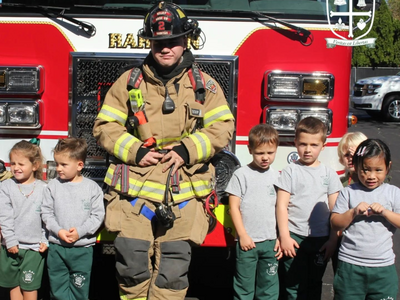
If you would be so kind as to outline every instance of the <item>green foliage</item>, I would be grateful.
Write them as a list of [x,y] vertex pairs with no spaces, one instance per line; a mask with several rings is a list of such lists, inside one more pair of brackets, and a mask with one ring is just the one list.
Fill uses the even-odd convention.
[[389,0],[388,3],[388,5],[394,19],[399,20],[400,20],[400,0]]
[[[375,11],[374,25],[368,35],[362,38],[376,38],[375,44],[375,48],[369,48],[365,46],[358,46],[353,48],[353,54],[352,65],[356,67],[397,67],[400,63],[400,56],[399,52],[400,46],[400,21],[393,18],[388,6],[385,0],[381,1],[379,9]],[[354,36],[357,37],[365,33],[370,25],[369,22],[364,30],[358,30],[354,31]],[[356,17],[354,22],[356,25],[360,18],[366,18],[364,17]]]

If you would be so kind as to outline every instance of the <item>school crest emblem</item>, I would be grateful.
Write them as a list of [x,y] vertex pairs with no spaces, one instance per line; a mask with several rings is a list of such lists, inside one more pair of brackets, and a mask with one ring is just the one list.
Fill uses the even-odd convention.
[[[375,14],[375,0],[372,0],[372,8],[368,11],[353,11],[353,0],[349,0],[348,11],[333,11],[330,7],[330,1],[326,1],[326,6],[327,18],[330,29],[334,35],[335,35],[340,39],[330,38],[326,38],[327,48],[332,48],[336,46],[359,46],[366,45],[367,47],[374,48],[376,38],[361,39],[369,33],[372,28]],[[346,0],[335,0],[333,5],[337,7],[346,5]],[[366,7],[365,0],[357,0],[357,7],[362,8]],[[353,30],[360,29],[363,34],[353,39]],[[343,30],[348,30],[348,37],[338,34],[338,32]],[[338,17],[336,23],[332,25],[331,18]],[[360,17],[355,27],[354,25],[354,17]],[[342,18],[348,18],[348,24],[345,23]],[[366,27],[369,22],[369,28]]]
[[82,288],[86,279],[83,275],[78,274],[74,274],[73,277],[74,277],[73,280],[73,284],[78,288]]
[[268,275],[272,276],[277,274],[278,267],[278,263],[272,263],[274,264],[269,263],[268,266],[267,270],[266,271]]
[[31,283],[33,282],[35,273],[33,271],[29,270],[27,271],[23,271],[23,276],[22,280],[26,283]]

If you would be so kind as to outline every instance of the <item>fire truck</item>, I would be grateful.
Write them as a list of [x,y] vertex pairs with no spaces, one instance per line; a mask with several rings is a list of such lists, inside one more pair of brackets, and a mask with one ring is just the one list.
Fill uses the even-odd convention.
[[[211,247],[226,247],[234,243],[234,230],[224,189],[235,168],[252,160],[247,148],[249,131],[255,124],[268,123],[275,127],[280,135],[280,143],[273,167],[279,170],[298,157],[294,143],[294,129],[300,120],[309,116],[320,118],[328,128],[327,146],[319,158],[342,175],[344,171],[337,158],[337,144],[353,120],[349,113],[349,100],[351,57],[351,47],[327,47],[326,39],[336,37],[329,26],[339,21],[337,17],[328,22],[329,11],[348,10],[348,4],[339,6],[331,1],[327,4],[325,0],[178,0],[173,2],[181,6],[190,18],[198,20],[202,33],[197,41],[189,41],[188,46],[194,54],[200,70],[209,74],[220,84],[236,120],[234,137],[226,149],[214,158],[216,169],[219,205],[214,208],[215,219],[210,223],[210,231],[203,245]],[[156,0],[62,0],[15,1],[3,0],[0,4],[0,35],[1,39],[0,62],[0,157],[9,168],[8,152],[14,144],[22,139],[38,138],[46,160],[45,171],[46,181],[56,176],[52,150],[58,139],[73,136],[85,138],[89,146],[84,175],[102,183],[111,158],[96,142],[92,134],[92,127],[108,89],[124,70],[140,65],[149,50],[149,41],[139,38],[136,32],[143,27],[143,17]],[[104,230],[98,237],[103,241],[113,240]],[[345,30],[335,34],[346,36]],[[339,22],[347,22],[344,16]]]

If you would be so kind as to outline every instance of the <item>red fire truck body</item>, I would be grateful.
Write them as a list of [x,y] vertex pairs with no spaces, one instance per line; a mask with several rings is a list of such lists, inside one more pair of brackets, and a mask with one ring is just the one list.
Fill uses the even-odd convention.
[[[201,70],[208,73],[218,81],[236,118],[236,129],[233,141],[226,148],[236,156],[221,157],[222,167],[217,173],[222,186],[219,192],[222,203],[214,210],[217,217],[204,244],[206,246],[230,246],[234,239],[234,231],[223,189],[235,166],[248,164],[251,160],[247,147],[248,133],[252,126],[261,123],[269,123],[278,129],[281,141],[273,167],[279,170],[298,157],[293,143],[294,129],[300,119],[311,115],[322,119],[329,128],[327,146],[320,156],[321,161],[334,168],[340,175],[343,171],[337,160],[337,145],[348,126],[351,47],[327,48],[325,39],[335,37],[328,26],[325,1],[260,1],[177,1],[190,17],[197,19],[204,33],[198,41],[201,50],[192,49]],[[92,137],[92,125],[107,91],[124,69],[139,65],[149,50],[148,41],[137,38],[137,32],[143,25],[143,17],[151,4],[132,0],[130,4],[118,4],[99,1],[94,5],[89,1],[78,1],[69,7],[58,7],[57,1],[33,1],[44,5],[20,5],[4,2],[0,10],[1,45],[0,68],[0,158],[9,166],[8,153],[13,144],[23,139],[40,138],[42,150],[46,160],[46,179],[56,177],[52,151],[58,139],[71,135],[86,138],[89,145],[89,155],[84,175],[101,182],[104,177],[109,158]]]

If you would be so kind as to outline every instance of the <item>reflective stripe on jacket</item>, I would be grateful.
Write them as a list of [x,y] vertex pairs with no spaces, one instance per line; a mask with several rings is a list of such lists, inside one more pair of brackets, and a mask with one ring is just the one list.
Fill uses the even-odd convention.
[[[170,98],[174,101],[175,109],[171,114],[162,114],[162,105],[165,98],[165,87],[161,81],[157,79],[147,65],[143,65],[142,71],[144,79],[140,85],[145,105],[145,111],[152,134],[156,140],[158,149],[171,145],[184,144],[189,154],[189,164],[179,169],[179,192],[173,194],[174,202],[180,202],[195,197],[203,198],[211,192],[214,182],[214,168],[210,163],[208,170],[202,173],[197,172],[210,158],[227,145],[232,137],[234,126],[234,119],[220,86],[214,81],[216,88],[207,90],[204,104],[196,103],[195,96],[188,74],[184,71],[166,84]],[[133,113],[129,112],[127,84],[129,71],[127,71],[114,83],[107,94],[103,105],[96,119],[93,132],[100,145],[109,153],[129,166],[129,182],[128,187],[122,188],[122,181],[114,180],[116,189],[134,197],[138,196],[150,200],[158,202],[162,201],[166,185],[167,172],[162,173],[162,164],[143,168],[136,165],[136,153],[143,143],[139,138],[127,131],[125,124],[128,116]],[[115,165],[111,164],[107,172],[105,182],[110,185],[114,175]],[[198,118],[202,119],[203,127],[194,131]],[[214,80],[207,74],[202,73],[206,82]]]

